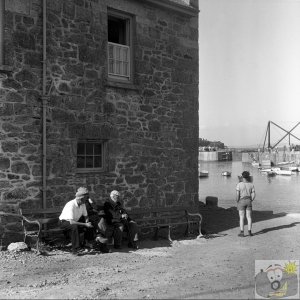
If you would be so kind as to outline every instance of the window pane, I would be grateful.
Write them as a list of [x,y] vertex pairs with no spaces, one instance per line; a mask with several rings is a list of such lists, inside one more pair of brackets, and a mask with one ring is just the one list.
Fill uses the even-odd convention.
[[93,156],[87,156],[86,159],[86,168],[93,168]]
[[114,73],[113,70],[114,70],[113,67],[114,61],[113,60],[109,60],[109,73]]
[[124,48],[123,51],[123,61],[129,62],[128,61],[128,48]]
[[77,159],[77,168],[85,168],[85,157],[83,156],[78,156]]
[[124,62],[126,63],[123,63],[123,70],[124,74],[122,75],[128,76],[128,63]]
[[95,156],[94,159],[94,166],[95,168],[99,168],[102,167],[102,157],[100,156]]
[[77,155],[85,154],[85,144],[83,143],[78,143],[77,146]]
[[93,155],[93,144],[91,143],[87,143],[86,146],[86,155]]
[[108,55],[109,59],[113,58],[113,45],[111,44],[109,44],[109,49],[108,53],[109,51]]
[[123,19],[116,17],[112,16],[108,16],[108,41],[110,42],[122,44],[126,45],[127,38],[126,35],[126,29],[128,25],[125,19]]
[[120,60],[121,56],[121,48],[120,47],[116,47],[116,54],[115,58],[116,60]]
[[94,147],[94,155],[102,155],[102,145],[100,144],[95,144]]
[[114,73],[118,74],[121,74],[121,70],[120,72],[121,66],[120,65],[120,61],[116,61],[116,72]]

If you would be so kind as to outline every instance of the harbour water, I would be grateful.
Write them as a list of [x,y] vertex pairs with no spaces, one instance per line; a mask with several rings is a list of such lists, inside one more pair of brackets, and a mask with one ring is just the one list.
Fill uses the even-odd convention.
[[[199,166],[200,170],[205,170],[209,171],[209,176],[205,177],[199,178],[199,200],[205,203],[206,196],[213,196],[218,197],[218,206],[223,208],[236,207],[235,195],[235,188],[238,181],[238,176],[245,170],[249,171],[253,177],[253,181],[256,191],[256,198],[253,203],[254,210],[272,211],[275,213],[300,213],[300,172],[293,172],[292,176],[278,175],[271,177],[268,176],[251,165],[251,163],[244,163],[240,161],[225,161],[227,162],[216,161],[208,162],[204,161],[200,161]],[[231,171],[231,177],[222,176],[221,173],[224,171]]]

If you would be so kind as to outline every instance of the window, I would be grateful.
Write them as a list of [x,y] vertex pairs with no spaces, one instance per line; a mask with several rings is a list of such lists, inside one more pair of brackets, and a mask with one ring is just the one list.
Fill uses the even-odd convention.
[[81,141],[77,143],[77,171],[95,170],[99,171],[104,170],[104,159],[105,151],[104,144],[103,142],[95,141]]
[[123,81],[127,82],[131,80],[131,61],[132,53],[131,44],[132,44],[131,40],[132,32],[131,28],[132,24],[132,20],[130,16],[122,14],[121,13],[109,10],[107,23],[108,29],[108,75],[110,79],[114,79],[119,81]]

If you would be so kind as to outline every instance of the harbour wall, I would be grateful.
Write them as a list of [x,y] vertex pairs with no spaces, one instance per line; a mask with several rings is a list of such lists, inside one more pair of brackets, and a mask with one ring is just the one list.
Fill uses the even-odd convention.
[[232,161],[233,155],[232,151],[200,151],[198,156],[198,160],[201,161]]
[[281,162],[289,162],[293,161],[297,164],[300,164],[300,151],[282,151],[260,152],[256,151],[250,152],[243,152],[235,150],[236,151],[231,151],[227,152],[223,151],[200,151],[198,157],[198,161],[214,161],[227,160],[225,159],[220,159],[221,155],[219,154],[230,153],[231,160],[230,158],[229,161],[241,161],[247,163],[252,163],[254,160],[260,163],[264,160],[269,160],[275,165]]
[[282,162],[290,162],[292,161],[296,163],[296,164],[300,164],[300,151],[273,151],[271,152],[262,152],[264,153],[256,152],[248,152],[242,153],[242,162],[247,162],[251,163],[254,160],[260,163],[264,160],[269,160],[275,165]]

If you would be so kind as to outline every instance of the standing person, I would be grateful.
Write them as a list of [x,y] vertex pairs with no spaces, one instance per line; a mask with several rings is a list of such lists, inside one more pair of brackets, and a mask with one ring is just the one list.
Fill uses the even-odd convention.
[[121,249],[122,240],[124,228],[128,233],[128,237],[129,241],[128,246],[134,249],[138,249],[138,227],[136,223],[129,217],[126,211],[122,206],[120,199],[120,193],[114,189],[110,194],[109,200],[104,203],[105,218],[101,219],[99,225],[100,230],[105,233],[106,238],[114,237],[114,249]]
[[86,245],[91,246],[90,241],[92,241],[94,235],[93,230],[93,226],[89,220],[86,208],[85,203],[89,197],[89,193],[87,189],[81,186],[77,191],[74,199],[66,203],[59,218],[60,222],[60,227],[66,231],[71,237],[72,249],[72,253],[77,256],[80,245],[80,239],[79,234],[84,231],[84,234]]
[[239,213],[240,233],[237,235],[240,237],[244,237],[244,226],[245,212],[246,214],[247,221],[248,227],[248,232],[249,236],[253,236],[252,231],[252,202],[255,198],[256,194],[255,193],[255,189],[253,184],[251,181],[250,173],[247,171],[243,171],[242,174],[242,181],[237,184],[236,189],[236,196],[237,206]]

